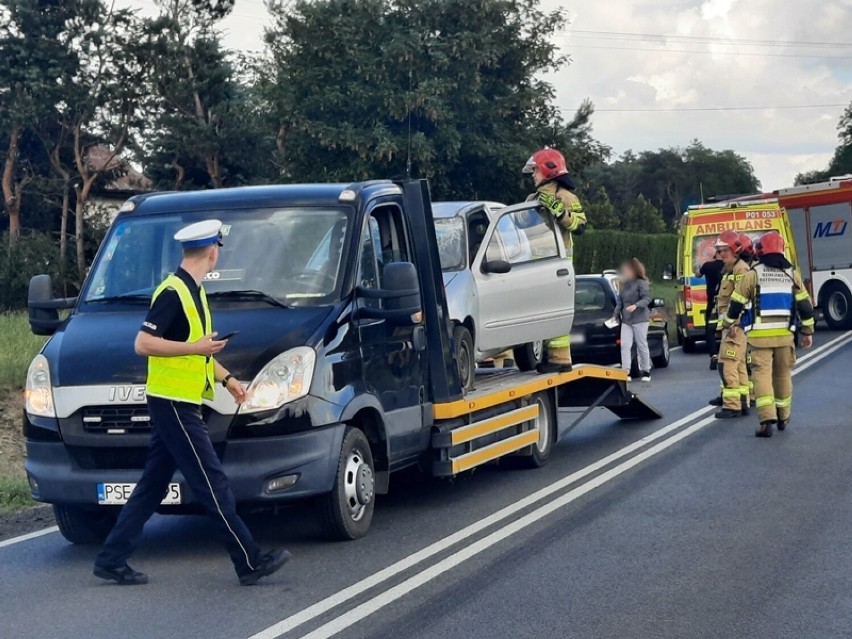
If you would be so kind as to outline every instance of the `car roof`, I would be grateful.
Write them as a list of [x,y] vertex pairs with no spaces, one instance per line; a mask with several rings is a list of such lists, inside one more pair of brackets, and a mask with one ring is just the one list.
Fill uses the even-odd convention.
[[[338,206],[342,203],[349,204],[357,198],[386,191],[393,194],[401,193],[400,187],[389,181],[372,181],[352,184],[302,184],[251,186],[183,192],[156,192],[133,197],[122,208],[122,215],[136,216],[180,212],[251,209],[283,206],[308,206],[313,207]],[[346,190],[353,190],[353,198],[341,203],[341,193]]]
[[478,209],[485,208],[489,213],[497,209],[505,208],[505,204],[489,201],[441,201],[441,202],[432,202],[433,218],[448,218],[460,215],[465,215]]

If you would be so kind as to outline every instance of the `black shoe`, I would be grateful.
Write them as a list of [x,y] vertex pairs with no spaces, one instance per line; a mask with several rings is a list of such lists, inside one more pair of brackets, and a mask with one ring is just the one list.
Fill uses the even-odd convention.
[[239,576],[240,585],[245,586],[255,585],[260,578],[273,574],[286,564],[292,556],[291,553],[283,549],[279,549],[259,555],[259,564],[257,568],[249,572]]
[[752,397],[749,401],[749,406],[752,408],[756,407],[756,400],[753,398]]
[[573,370],[571,363],[563,364],[546,362],[542,362],[536,366],[536,371],[541,374],[549,374],[569,372]]
[[788,427],[789,423],[789,419],[785,420],[780,420],[776,423],[778,431],[783,431]]
[[717,396],[710,400],[709,399],[708,405],[715,406],[721,406],[723,405],[723,401],[721,397]]
[[711,356],[710,363],[709,367],[711,371],[715,371],[718,370],[718,357],[716,356]]
[[751,413],[749,409],[750,405],[748,398],[743,398],[741,401],[741,413],[743,416],[747,416]]
[[148,578],[146,574],[134,570],[126,563],[123,567],[116,569],[106,569],[101,567],[95,566],[92,572],[95,576],[108,581],[114,581],[119,585],[143,585],[148,583]]
[[742,416],[742,412],[725,408],[715,413],[715,418],[720,419],[727,419],[738,418]]
[[772,437],[773,433],[773,425],[776,423],[772,421],[766,421],[761,423],[755,433],[756,437],[768,438]]

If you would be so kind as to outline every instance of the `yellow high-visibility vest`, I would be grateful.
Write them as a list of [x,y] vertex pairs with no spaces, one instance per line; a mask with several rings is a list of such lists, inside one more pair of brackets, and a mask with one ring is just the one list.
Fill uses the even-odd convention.
[[[157,397],[196,404],[201,404],[203,399],[212,400],[214,396],[214,358],[201,355],[185,355],[172,357],[149,356],[146,394]],[[187,285],[177,276],[169,275],[155,291],[152,297],[152,305],[163,291],[170,288],[177,292],[185,316],[189,325],[189,334],[187,342],[197,341],[205,335],[204,326],[212,332],[212,321],[204,289],[200,288],[200,295],[204,316],[204,325]]]

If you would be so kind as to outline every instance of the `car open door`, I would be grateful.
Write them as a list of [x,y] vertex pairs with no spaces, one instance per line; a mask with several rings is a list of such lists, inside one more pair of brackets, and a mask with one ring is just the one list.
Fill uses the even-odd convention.
[[567,258],[559,229],[548,212],[542,210],[537,201],[505,208],[493,217],[484,244],[485,250],[479,252],[472,267],[480,297],[480,324],[476,338],[479,351],[485,351],[518,345],[570,334],[573,317],[574,297],[572,261]]

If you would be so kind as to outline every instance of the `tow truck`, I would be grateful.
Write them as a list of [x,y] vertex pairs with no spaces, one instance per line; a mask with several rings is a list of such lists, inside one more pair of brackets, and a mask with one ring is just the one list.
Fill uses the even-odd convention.
[[[437,477],[451,477],[499,460],[530,467],[546,465],[556,440],[597,407],[605,407],[622,419],[655,419],[661,415],[627,388],[627,371],[588,364],[551,376],[502,369],[476,377],[473,391],[464,392],[453,357],[452,338],[427,182],[370,181],[353,184],[249,187],[189,193],[155,193],[131,198],[113,221],[77,299],[54,299],[49,275],[34,276],[29,289],[30,325],[36,334],[52,336],[32,362],[27,375],[24,427],[28,456],[25,466],[33,498],[52,504],[60,532],[72,543],[98,543],[107,535],[142,472],[151,426],[145,403],[145,360],[134,354],[132,344],[157,283],[180,262],[179,246],[171,237],[183,225],[211,217],[222,219],[225,248],[205,284],[217,332],[241,331],[217,357],[248,389],[248,400],[238,407],[224,391],[202,407],[210,435],[239,504],[257,507],[308,499],[315,500],[324,530],[334,539],[355,539],[369,532],[377,495],[388,492],[392,473],[415,464]],[[178,471],[161,508],[163,512],[185,512],[198,507]],[[580,415],[560,431],[557,411],[571,407]],[[566,296],[573,293],[573,275],[566,279]]]

